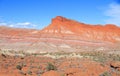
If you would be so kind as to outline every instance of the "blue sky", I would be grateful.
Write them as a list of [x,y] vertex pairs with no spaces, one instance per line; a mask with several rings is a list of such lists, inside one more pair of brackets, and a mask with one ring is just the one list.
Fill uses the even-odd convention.
[[119,26],[120,24],[120,0],[0,0],[0,25],[4,25],[12,27],[29,28],[33,28],[40,29],[50,24],[52,18],[56,17],[57,16],[61,16],[72,19],[77,21],[86,23],[91,24],[105,24],[110,23],[115,24]]

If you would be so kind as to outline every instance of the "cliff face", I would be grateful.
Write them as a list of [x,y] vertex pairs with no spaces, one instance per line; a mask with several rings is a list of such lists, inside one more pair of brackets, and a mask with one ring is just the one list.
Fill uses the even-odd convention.
[[[59,16],[55,17],[57,18],[53,18],[51,24],[42,30],[43,35],[44,34],[49,34],[45,36],[48,37],[46,36],[50,37],[51,35],[54,36],[56,35],[60,36],[60,35],[65,37],[66,36],[70,36],[70,40],[72,35],[72,38],[74,38],[82,40],[93,41],[106,41],[115,42],[119,42],[120,40],[120,27],[118,27],[112,24],[107,24],[103,26],[104,25],[93,25],[81,23],[76,21],[72,20]],[[68,38],[69,40],[69,37]]]

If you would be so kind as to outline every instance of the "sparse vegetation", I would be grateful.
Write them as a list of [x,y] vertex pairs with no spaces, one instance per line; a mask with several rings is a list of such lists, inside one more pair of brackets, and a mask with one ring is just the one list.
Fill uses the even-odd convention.
[[26,74],[24,71],[20,70],[19,73],[23,75],[27,75]]
[[104,72],[100,75],[98,76],[112,76],[110,72],[106,71],[107,72]]
[[18,70],[22,70],[23,67],[21,65],[17,65],[16,67]]
[[39,70],[35,73],[38,75],[40,75],[44,73],[44,71],[43,70]]
[[101,52],[97,51],[99,52],[84,52],[80,53],[81,56],[90,58],[95,61],[104,63],[105,62],[110,60],[113,61],[120,61],[120,55],[113,54],[103,53],[105,52]]
[[[119,63],[120,56],[115,54],[110,54],[102,52],[88,52],[72,53],[74,52],[68,53],[59,53],[55,52],[57,53],[50,53],[50,55],[55,56],[53,55],[57,56],[61,56],[59,57],[55,59],[56,58],[47,57],[43,56],[46,54],[42,55],[38,54],[38,56],[31,55],[27,56],[12,56],[14,57],[5,54],[5,55],[7,58],[0,59],[5,63],[0,63],[0,64],[3,70],[4,69],[8,69],[13,68],[12,66],[16,67],[17,71],[19,71],[19,75],[20,74],[24,76],[26,75],[33,76],[40,76],[46,72],[46,71],[52,72],[49,70],[54,70],[61,74],[60,76],[65,76],[66,74],[65,72],[63,75],[63,71],[67,71],[65,70],[71,68],[83,69],[84,72],[86,72],[85,66],[87,69],[88,67],[88,71],[90,71],[89,69],[93,66],[94,68],[97,64],[97,69],[101,68],[100,71],[98,70],[99,71],[98,76],[110,76],[114,74],[112,73],[119,74],[120,74],[118,70],[120,68],[117,66],[119,68],[115,69],[111,68],[113,69],[111,69],[110,65],[106,64],[107,61],[118,61]],[[13,69],[12,71],[9,71],[13,73],[14,73]],[[93,73],[91,73],[91,76],[95,74]],[[3,57],[2,54],[1,57]],[[66,58],[64,57],[65,55],[66,57]],[[77,57],[74,57],[75,55]],[[73,57],[71,57],[72,55]],[[91,65],[92,64],[94,65]],[[116,65],[115,66],[116,68]],[[4,68],[5,67],[7,68]],[[106,70],[107,69],[109,70]],[[106,72],[103,72],[104,71]]]
[[46,69],[48,71],[53,70],[57,70],[56,65],[55,67],[52,63],[48,63]]
[[65,76],[65,74],[61,74],[61,76]]
[[6,55],[2,53],[2,55],[1,53],[2,57],[6,58]]
[[32,75],[32,71],[28,70],[27,73],[27,74]]

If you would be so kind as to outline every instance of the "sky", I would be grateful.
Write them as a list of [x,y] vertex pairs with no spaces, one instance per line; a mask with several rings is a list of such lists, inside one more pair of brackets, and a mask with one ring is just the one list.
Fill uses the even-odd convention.
[[42,29],[43,28],[51,23],[51,19],[56,17],[57,16],[62,16],[71,19],[81,22],[89,24],[104,24],[102,25],[109,24],[115,24],[118,26],[120,26],[120,0],[0,0],[0,25],[3,25],[11,27],[24,28]]

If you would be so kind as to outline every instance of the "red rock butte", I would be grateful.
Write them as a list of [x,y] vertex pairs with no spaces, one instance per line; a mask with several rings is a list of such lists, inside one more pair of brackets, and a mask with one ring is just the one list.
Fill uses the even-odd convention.
[[[71,51],[76,50],[77,46],[81,47],[81,45],[88,46],[99,46],[104,47],[109,45],[109,43],[111,48],[111,44],[119,45],[120,43],[120,27],[117,26],[112,24],[100,25],[95,25],[87,24],[75,21],[75,20],[68,19],[64,17],[60,16],[56,16],[58,17],[53,18],[51,24],[48,25],[48,26],[41,30],[31,29],[13,28],[2,26],[0,28],[0,41],[1,39],[0,48],[2,49],[6,49],[23,50],[31,50],[38,51],[40,49],[43,51],[50,51],[58,50],[58,46],[60,50],[68,51],[73,50]],[[66,48],[68,49],[63,49]],[[78,49],[77,50],[78,52]]]
[[120,42],[120,27],[116,27],[118,26],[112,24],[100,25],[94,25],[81,23],[73,20],[69,19],[59,16],[55,17],[57,18],[53,18],[51,24],[42,30],[42,33],[48,33],[50,36],[50,34],[54,34],[54,35],[51,36],[55,36],[55,34],[57,35],[61,36],[59,35],[64,36],[70,36],[70,38],[80,39],[80,40],[95,41],[105,41],[116,42]]

